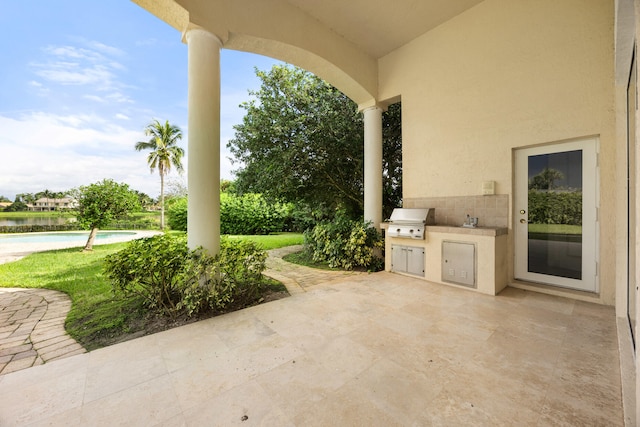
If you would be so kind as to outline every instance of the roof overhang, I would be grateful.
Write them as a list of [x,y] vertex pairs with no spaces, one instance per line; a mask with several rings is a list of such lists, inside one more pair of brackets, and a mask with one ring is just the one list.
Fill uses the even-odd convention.
[[406,0],[391,2],[382,0],[131,0],[182,32],[195,25],[215,34],[223,43],[224,48],[257,53],[285,61],[310,71],[334,85],[362,107],[385,101],[378,99],[378,60],[434,28],[481,2],[483,0]]

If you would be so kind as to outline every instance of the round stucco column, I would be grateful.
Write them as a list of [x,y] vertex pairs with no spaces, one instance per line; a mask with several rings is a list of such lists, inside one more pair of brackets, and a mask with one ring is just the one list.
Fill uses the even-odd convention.
[[373,226],[379,229],[382,221],[382,197],[383,193],[382,188],[383,173],[382,124],[382,109],[378,107],[371,107],[363,110],[364,118],[364,217],[365,221],[371,221]]
[[185,34],[188,47],[188,223],[188,246],[193,249],[202,246],[212,255],[217,254],[220,248],[220,56],[221,42],[216,36],[202,29],[192,29]]

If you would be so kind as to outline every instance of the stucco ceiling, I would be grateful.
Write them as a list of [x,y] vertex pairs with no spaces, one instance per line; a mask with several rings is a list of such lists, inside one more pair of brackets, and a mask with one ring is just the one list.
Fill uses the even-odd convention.
[[200,27],[217,36],[225,48],[267,55],[303,68],[321,77],[341,90],[362,108],[384,101],[377,99],[378,87],[378,59],[390,53],[478,4],[484,0],[132,0],[181,32],[191,27]]
[[481,2],[483,0],[320,0],[285,0],[290,4],[300,9],[375,58],[381,57]]

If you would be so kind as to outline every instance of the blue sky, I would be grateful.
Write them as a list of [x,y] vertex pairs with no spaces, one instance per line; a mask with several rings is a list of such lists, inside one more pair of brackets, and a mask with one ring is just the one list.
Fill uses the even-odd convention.
[[[158,172],[151,174],[146,163],[146,154],[135,152],[134,143],[145,139],[144,128],[152,119],[167,120],[183,129],[182,147],[187,149],[187,46],[182,43],[180,33],[128,0],[0,0],[0,71],[0,194],[13,200],[16,193],[33,193],[43,190],[62,191],[108,178],[127,183],[133,188],[156,198],[160,192]],[[231,165],[225,143],[233,137],[233,125],[241,122],[244,112],[238,104],[249,99],[248,91],[260,87],[253,67],[266,70],[278,61],[262,56],[223,49],[221,56],[221,176],[230,180],[237,165]],[[186,177],[172,172],[168,180],[186,181]]]

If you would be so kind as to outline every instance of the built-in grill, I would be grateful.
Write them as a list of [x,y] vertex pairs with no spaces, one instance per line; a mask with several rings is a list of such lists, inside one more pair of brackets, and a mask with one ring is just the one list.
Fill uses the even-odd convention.
[[406,238],[422,240],[425,235],[425,225],[431,225],[435,224],[435,210],[432,208],[395,208],[389,220],[389,225],[386,232],[387,236],[399,238]]

